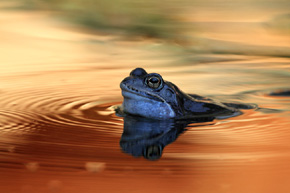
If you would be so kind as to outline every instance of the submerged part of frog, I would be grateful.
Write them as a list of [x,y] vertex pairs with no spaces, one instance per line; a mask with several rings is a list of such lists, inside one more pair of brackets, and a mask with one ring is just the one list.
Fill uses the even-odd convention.
[[163,80],[160,74],[154,73],[147,73],[143,68],[135,68],[130,74],[130,76],[125,78],[120,85],[124,99],[119,111],[125,114],[130,114],[153,119],[189,119],[197,117],[204,117],[213,116],[218,118],[229,117],[241,114],[238,109],[249,109],[254,107],[246,104],[222,103],[217,101],[196,95],[191,94],[187,94],[181,91],[177,86],[170,82]]

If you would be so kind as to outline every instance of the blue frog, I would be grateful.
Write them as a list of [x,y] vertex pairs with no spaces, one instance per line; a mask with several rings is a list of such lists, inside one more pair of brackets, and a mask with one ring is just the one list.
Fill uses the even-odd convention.
[[189,119],[199,117],[229,117],[238,115],[242,113],[237,109],[250,109],[255,107],[252,105],[246,104],[224,103],[218,102],[208,98],[193,94],[187,94],[181,91],[177,86],[170,82],[164,80],[160,74],[156,73],[148,73],[142,68],[137,68],[131,71],[130,76],[125,78],[120,84],[120,85],[124,99],[122,105],[118,108],[119,113],[134,115],[152,119],[164,120],[165,119]]

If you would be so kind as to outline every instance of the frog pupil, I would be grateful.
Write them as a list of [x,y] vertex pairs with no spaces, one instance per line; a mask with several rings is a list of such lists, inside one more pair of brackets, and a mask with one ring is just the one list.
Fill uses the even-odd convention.
[[147,81],[148,86],[155,89],[159,87],[160,85],[160,81],[161,83],[160,78],[156,77],[150,77]]
[[157,77],[153,77],[149,79],[150,82],[154,84],[159,82],[159,79]]

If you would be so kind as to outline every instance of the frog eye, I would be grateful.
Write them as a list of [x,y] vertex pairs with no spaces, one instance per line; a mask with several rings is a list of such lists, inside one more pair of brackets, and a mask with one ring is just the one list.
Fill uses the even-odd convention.
[[159,88],[162,83],[162,81],[160,77],[156,76],[150,76],[152,77],[148,77],[146,81],[146,84],[151,88],[155,89]]

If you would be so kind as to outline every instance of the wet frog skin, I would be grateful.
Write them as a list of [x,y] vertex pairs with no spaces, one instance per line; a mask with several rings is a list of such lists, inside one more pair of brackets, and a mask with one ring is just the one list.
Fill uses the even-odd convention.
[[199,117],[206,117],[210,116],[219,117],[227,117],[239,115],[240,113],[239,109],[249,109],[253,107],[251,105],[243,104],[223,103],[214,101],[214,100],[199,96],[200,95],[187,94],[181,91],[177,86],[170,82],[164,80],[160,74],[154,73],[148,73],[142,68],[137,68],[131,71],[130,76],[125,78],[120,84],[120,85],[124,99],[119,111],[125,114],[135,115],[152,119],[157,119],[161,120],[168,119],[189,119]]

